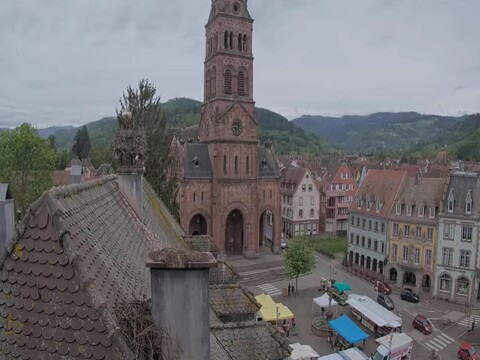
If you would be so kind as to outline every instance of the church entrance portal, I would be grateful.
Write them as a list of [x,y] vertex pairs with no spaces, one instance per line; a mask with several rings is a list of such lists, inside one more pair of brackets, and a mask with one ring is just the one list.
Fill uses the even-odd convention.
[[271,246],[273,241],[273,213],[267,209],[260,217],[259,230],[259,246]]
[[207,233],[207,223],[205,219],[202,215],[198,214],[193,217],[192,218],[189,225],[189,234],[192,235],[206,235]]
[[227,218],[225,230],[225,249],[228,255],[240,255],[243,253],[244,241],[244,221],[241,212],[237,210],[233,210]]

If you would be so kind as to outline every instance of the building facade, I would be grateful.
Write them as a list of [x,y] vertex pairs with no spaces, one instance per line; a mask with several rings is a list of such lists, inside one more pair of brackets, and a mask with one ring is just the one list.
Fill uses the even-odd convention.
[[346,232],[348,228],[349,213],[349,209],[358,190],[357,184],[351,171],[346,163],[335,160],[330,162],[322,178],[320,191],[322,195],[322,199],[320,211],[320,228],[324,231],[328,233]]
[[210,14],[206,27],[206,54],[204,64],[204,99],[198,133],[192,141],[175,145],[181,155],[183,167],[180,171],[179,203],[181,224],[188,234],[209,234],[223,254],[242,254],[246,256],[257,256],[263,243],[265,216],[271,216],[273,251],[279,251],[281,230],[279,173],[271,145],[259,146],[258,125],[255,116],[253,94],[253,55],[252,51],[253,21],[249,13],[246,0],[213,0]]
[[287,169],[281,180],[282,231],[288,237],[305,234],[310,235],[315,235],[318,231],[319,211],[320,193],[315,185],[315,181],[310,171],[305,168],[297,168],[293,167]]
[[407,177],[405,172],[386,170],[369,170],[350,208],[350,219],[348,227],[348,264],[351,269],[363,276],[373,279],[384,279],[385,270],[388,248],[388,218],[396,197],[404,186]]
[[451,174],[439,220],[439,237],[436,260],[436,268],[434,286],[434,296],[451,301],[466,304],[472,299],[474,303],[478,302],[479,294],[478,290],[479,246],[480,183],[478,174],[457,171]]
[[408,178],[405,186],[395,201],[395,205],[390,212],[389,221],[389,251],[386,272],[388,280],[399,287],[406,286],[413,288],[418,292],[423,289],[430,292],[435,269],[436,248],[438,235],[438,219],[442,201],[442,197],[445,190],[446,178],[422,178],[418,176],[414,178]]

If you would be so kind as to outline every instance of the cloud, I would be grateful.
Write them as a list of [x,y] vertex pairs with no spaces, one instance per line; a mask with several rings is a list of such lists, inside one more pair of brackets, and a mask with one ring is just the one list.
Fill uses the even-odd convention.
[[[303,113],[334,114],[369,113],[382,110],[411,110],[428,113],[438,112],[440,107],[447,113],[480,112],[480,81],[478,36],[480,29],[476,16],[480,11],[480,2],[473,0],[459,2],[430,0],[333,0],[271,1],[251,0],[248,5],[254,19],[254,97],[258,105],[274,109],[291,118]],[[210,11],[211,0],[144,0],[140,2],[100,0],[48,0],[44,1],[0,1],[0,94],[1,104],[14,104],[14,110],[0,110],[0,126],[11,126],[23,121],[32,121],[41,126],[56,124],[80,124],[113,114],[121,94],[128,85],[136,85],[141,78],[147,78],[154,83],[164,100],[181,96],[203,99],[204,26]]]

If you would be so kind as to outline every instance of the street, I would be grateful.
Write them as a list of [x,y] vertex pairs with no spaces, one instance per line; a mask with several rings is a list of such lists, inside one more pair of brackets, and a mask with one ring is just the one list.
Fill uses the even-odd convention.
[[[400,299],[399,292],[394,290],[391,297],[395,304],[394,312],[402,318],[402,330],[410,336],[416,343],[413,351],[414,359],[426,359],[433,348],[442,360],[457,359],[457,351],[462,341],[458,338],[465,333],[468,321],[465,309],[458,305],[438,301],[434,302],[421,296],[421,301],[417,304],[407,302]],[[294,281],[283,280],[248,287],[255,294],[266,293],[271,295],[275,301],[285,304],[294,313],[297,325],[295,330],[290,338],[290,342],[298,342],[312,346],[321,356],[332,352],[331,348],[324,338],[313,335],[311,331],[311,322],[313,318],[312,309],[312,298],[319,296],[320,277],[332,278],[339,282],[347,282],[352,288],[351,293],[368,296],[376,301],[376,293],[372,284],[354,276],[342,269],[341,265],[322,255],[316,254],[316,268],[313,273],[299,278],[296,294],[286,297],[281,296],[281,289],[286,288],[289,283],[295,285]],[[425,335],[416,329],[412,329],[412,322],[416,314],[422,314],[429,318],[434,326],[434,330],[430,335]],[[365,346],[365,352],[368,356],[376,347],[374,334],[364,327],[360,325],[363,330],[368,333],[370,337]],[[349,313],[348,306],[337,308],[338,315],[344,313],[354,320]],[[448,317],[452,322],[445,327],[443,317]],[[476,322],[480,323],[480,315],[477,310],[474,315]]]

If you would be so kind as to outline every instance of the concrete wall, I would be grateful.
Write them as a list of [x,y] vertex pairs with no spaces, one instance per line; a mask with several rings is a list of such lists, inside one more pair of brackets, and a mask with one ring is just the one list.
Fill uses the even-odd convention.
[[143,176],[140,174],[128,174],[126,175],[118,175],[118,181],[119,187],[122,192],[132,207],[136,212],[139,217],[143,220],[144,216],[143,203]]
[[173,338],[177,340],[182,351],[180,359],[191,360],[191,359],[206,360],[210,359],[210,332],[209,309],[209,269],[183,270],[175,270],[151,269],[152,316],[157,326],[167,330]]
[[12,238],[14,234],[14,200],[7,200],[5,201],[0,201],[0,260],[6,252],[6,245]]

